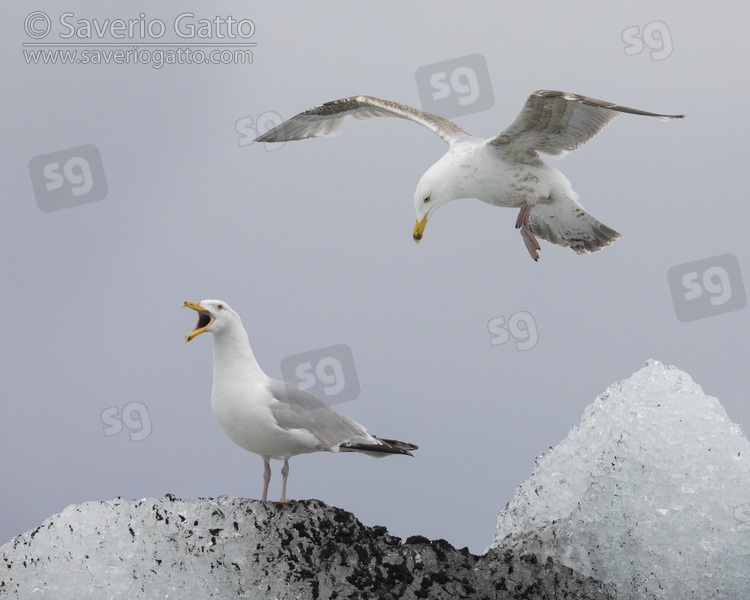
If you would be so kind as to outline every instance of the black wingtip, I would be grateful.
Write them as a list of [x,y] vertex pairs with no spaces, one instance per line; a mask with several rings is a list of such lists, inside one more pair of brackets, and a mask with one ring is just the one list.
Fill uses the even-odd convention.
[[351,442],[340,445],[342,450],[365,452],[366,453],[387,455],[392,454],[414,456],[411,452],[420,449],[417,445],[397,440],[381,438],[373,436],[377,440],[378,444],[366,443],[353,443]]

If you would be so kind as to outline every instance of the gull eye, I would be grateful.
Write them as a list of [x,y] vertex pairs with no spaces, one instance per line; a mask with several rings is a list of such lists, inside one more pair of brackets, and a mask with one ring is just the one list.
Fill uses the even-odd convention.
[[423,204],[424,202],[425,204],[429,202],[430,202],[430,196],[426,196],[423,200]]
[[224,308],[222,304],[218,304],[217,307],[218,310],[222,310]]

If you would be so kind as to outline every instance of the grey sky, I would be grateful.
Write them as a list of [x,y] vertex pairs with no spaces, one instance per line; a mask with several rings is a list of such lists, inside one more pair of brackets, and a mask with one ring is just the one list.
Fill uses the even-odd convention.
[[[534,456],[563,439],[585,408],[609,383],[629,376],[651,357],[686,371],[748,432],[748,308],[717,314],[739,298],[738,277],[750,277],[745,171],[748,160],[746,7],[697,8],[674,2],[631,2],[601,10],[600,3],[397,3],[264,6],[227,2],[207,8],[195,2],[164,2],[145,11],[144,24],[159,18],[168,28],[163,38],[120,42],[216,42],[228,40],[177,38],[172,25],[178,14],[194,13],[182,23],[231,16],[255,25],[252,64],[151,66],[147,64],[26,65],[24,21],[33,9],[14,5],[3,18],[3,201],[0,234],[2,261],[0,492],[0,544],[76,502],[117,497],[260,496],[262,461],[228,441],[210,410],[212,341],[205,335],[183,345],[196,314],[180,307],[182,300],[225,299],[241,316],[264,371],[279,378],[285,358],[331,346],[350,347],[360,394],[334,407],[378,435],[418,443],[415,459],[316,454],[290,460],[289,497],[316,498],[354,512],[366,525],[383,524],[395,535],[421,534],[480,551],[492,542],[497,514],[532,470]],[[478,53],[486,63],[495,104],[454,120],[476,135],[493,136],[512,121],[533,89],[561,89],[656,112],[686,113],[686,120],[667,122],[623,114],[590,142],[561,161],[548,160],[569,178],[587,210],[624,236],[612,246],[587,257],[543,242],[540,262],[531,261],[514,226],[517,212],[463,199],[445,206],[431,219],[421,245],[414,245],[412,196],[419,177],[447,148],[439,137],[411,122],[384,120],[351,123],[341,137],[289,143],[279,148],[244,143],[250,122],[287,118],[318,103],[355,94],[370,94],[421,107],[416,71]],[[138,9],[41,2],[33,8],[50,16],[52,31],[42,42],[118,42],[61,38],[60,14],[71,12],[68,22],[140,19]],[[667,275],[675,267],[706,294],[720,296],[721,272],[733,281],[733,301],[698,308],[694,321],[679,321]],[[55,172],[63,181],[61,204],[97,192],[104,198],[45,214],[38,206],[32,181],[55,185]],[[87,145],[99,151],[107,189],[94,163],[92,191],[71,149]],[[525,350],[497,335],[500,317],[539,338]],[[118,432],[118,416],[128,404],[151,432],[144,440],[136,418]],[[730,253],[739,267],[723,262],[681,266]],[[280,493],[279,462],[274,462],[270,498]],[[46,175],[28,167],[34,157],[51,168]]]

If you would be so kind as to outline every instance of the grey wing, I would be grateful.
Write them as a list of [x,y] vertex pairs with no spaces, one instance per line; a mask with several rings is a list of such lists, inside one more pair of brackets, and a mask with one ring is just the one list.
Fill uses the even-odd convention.
[[354,421],[338,413],[323,402],[308,392],[285,382],[271,379],[267,386],[269,390],[278,402],[271,405],[271,411],[279,426],[284,429],[304,429],[309,431],[320,440],[322,448],[331,448],[350,441],[361,438],[369,439],[366,429]]
[[648,112],[580,95],[557,91],[539,90],[530,95],[521,111],[512,124],[496,137],[488,140],[488,144],[500,148],[507,157],[517,160],[533,162],[538,159],[536,153],[541,152],[557,157],[561,157],[588,141],[620,113],[624,113],[668,119],[683,118],[685,115],[670,115]]
[[454,134],[467,133],[454,123],[439,116],[424,112],[413,107],[370,96],[355,96],[324,103],[303,112],[256,138],[255,142],[279,142],[337,135],[341,132],[349,118],[364,119],[379,117],[409,119],[428,128],[448,142]]

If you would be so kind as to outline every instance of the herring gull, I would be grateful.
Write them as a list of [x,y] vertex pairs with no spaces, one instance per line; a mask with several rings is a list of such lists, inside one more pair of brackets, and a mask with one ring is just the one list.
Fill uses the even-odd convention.
[[183,306],[188,307],[198,312],[198,323],[186,337],[186,342],[205,332],[214,333],[213,383],[211,401],[213,411],[228,437],[241,447],[262,457],[264,468],[262,500],[266,502],[271,475],[270,458],[283,460],[281,502],[287,502],[286,493],[289,458],[298,454],[322,451],[337,452],[341,451],[360,452],[377,458],[392,454],[410,455],[418,446],[409,443],[376,437],[367,433],[366,429],[354,421],[341,415],[313,395],[288,383],[271,378],[264,373],[255,359],[239,315],[221,300],[204,300],[200,302],[184,302]]
[[657,117],[663,120],[677,119],[685,116],[653,113],[566,92],[541,90],[532,93],[514,122],[499,135],[486,139],[474,136],[447,119],[398,103],[369,96],[357,96],[331,101],[304,111],[258,137],[257,142],[280,142],[338,135],[350,117],[361,119],[384,117],[409,119],[429,128],[449,144],[448,152],[424,173],[416,188],[414,202],[417,218],[412,238],[420,242],[428,220],[439,207],[454,199],[472,197],[495,206],[520,208],[516,223],[530,256],[538,261],[540,247],[535,235],[558,246],[568,246],[579,254],[596,251],[614,242],[620,235],[584,210],[570,184],[563,174],[542,161],[540,153],[560,158],[588,141],[620,113]]

